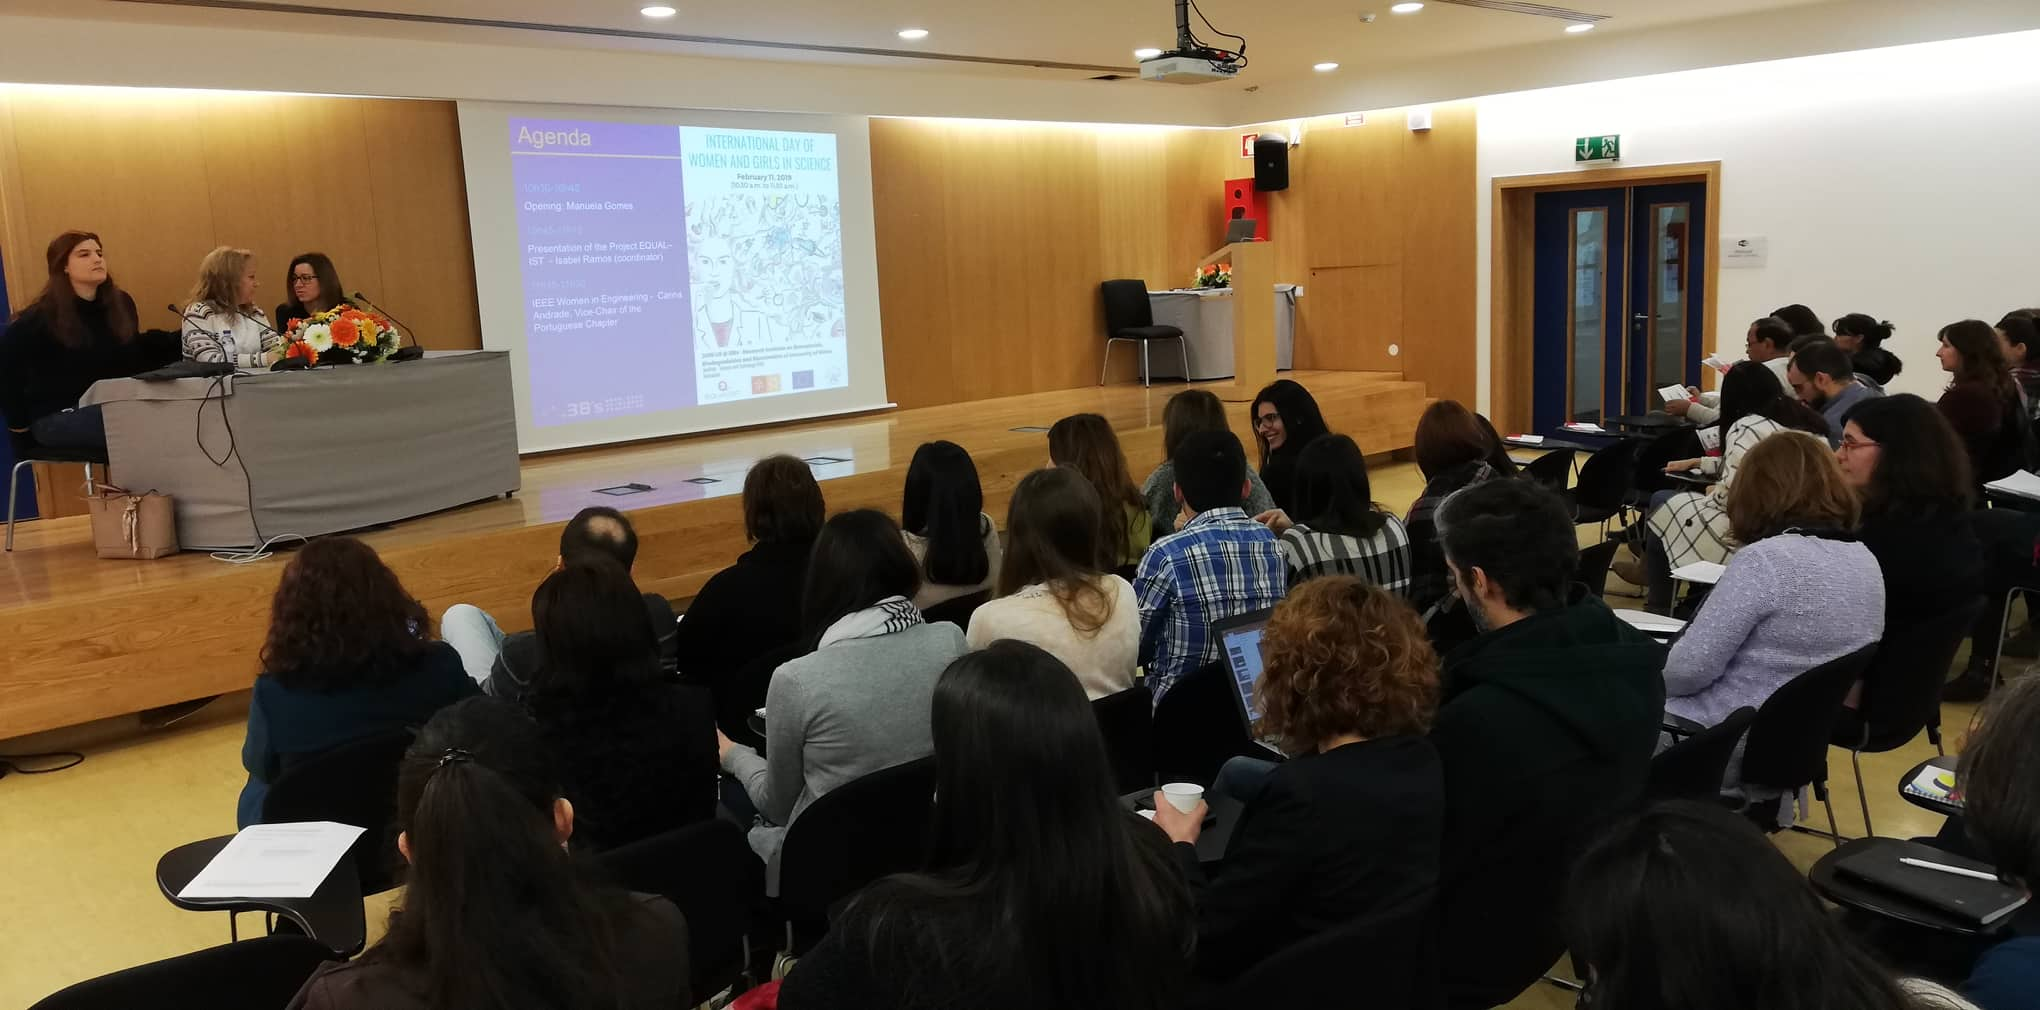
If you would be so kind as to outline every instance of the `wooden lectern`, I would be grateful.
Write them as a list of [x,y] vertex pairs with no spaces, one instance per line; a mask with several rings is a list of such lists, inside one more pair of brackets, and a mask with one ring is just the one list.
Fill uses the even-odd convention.
[[1271,242],[1231,242],[1204,259],[1197,267],[1200,272],[1205,265],[1229,263],[1231,267],[1234,381],[1231,387],[1214,390],[1222,400],[1230,402],[1251,402],[1258,392],[1276,378],[1273,247]]

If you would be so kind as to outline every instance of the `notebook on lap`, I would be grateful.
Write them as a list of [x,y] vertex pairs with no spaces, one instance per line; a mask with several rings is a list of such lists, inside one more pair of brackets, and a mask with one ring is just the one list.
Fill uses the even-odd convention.
[[1278,738],[1260,735],[1256,728],[1260,715],[1254,696],[1263,668],[1261,645],[1262,631],[1272,613],[1272,608],[1263,608],[1218,621],[1213,626],[1213,634],[1218,640],[1233,682],[1233,694],[1246,736],[1266,753],[1259,756],[1278,761],[1284,758]]

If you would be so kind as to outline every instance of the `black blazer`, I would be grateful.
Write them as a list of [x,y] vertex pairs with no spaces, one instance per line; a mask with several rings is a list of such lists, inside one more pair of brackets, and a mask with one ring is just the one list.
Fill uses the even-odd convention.
[[677,629],[678,670],[683,680],[692,683],[712,683],[743,668],[760,654],[792,644],[800,635],[800,605],[812,541],[757,543],[731,566],[711,576],[689,606]]
[[1197,972],[1210,979],[1230,979],[1272,954],[1320,932],[1364,916],[1405,908],[1428,909],[1434,897],[1439,870],[1444,814],[1444,785],[1438,754],[1425,737],[1395,736],[1346,745],[1325,753],[1295,758],[1275,768],[1257,795],[1249,799],[1227,847],[1217,879],[1207,881],[1190,844],[1174,846],[1198,905]]

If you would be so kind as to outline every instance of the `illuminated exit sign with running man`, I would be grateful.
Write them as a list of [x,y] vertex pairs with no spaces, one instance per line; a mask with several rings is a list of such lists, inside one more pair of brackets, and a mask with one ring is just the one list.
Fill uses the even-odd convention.
[[1577,139],[1575,145],[1575,162],[1610,161],[1620,159],[1620,135],[1603,135],[1603,136],[1583,137]]

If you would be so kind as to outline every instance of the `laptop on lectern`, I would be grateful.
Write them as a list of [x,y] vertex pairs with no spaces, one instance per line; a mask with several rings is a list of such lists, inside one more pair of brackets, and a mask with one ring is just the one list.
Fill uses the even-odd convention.
[[1239,218],[1229,221],[1225,239],[1226,244],[1256,241],[1256,235],[1258,223],[1255,219]]

